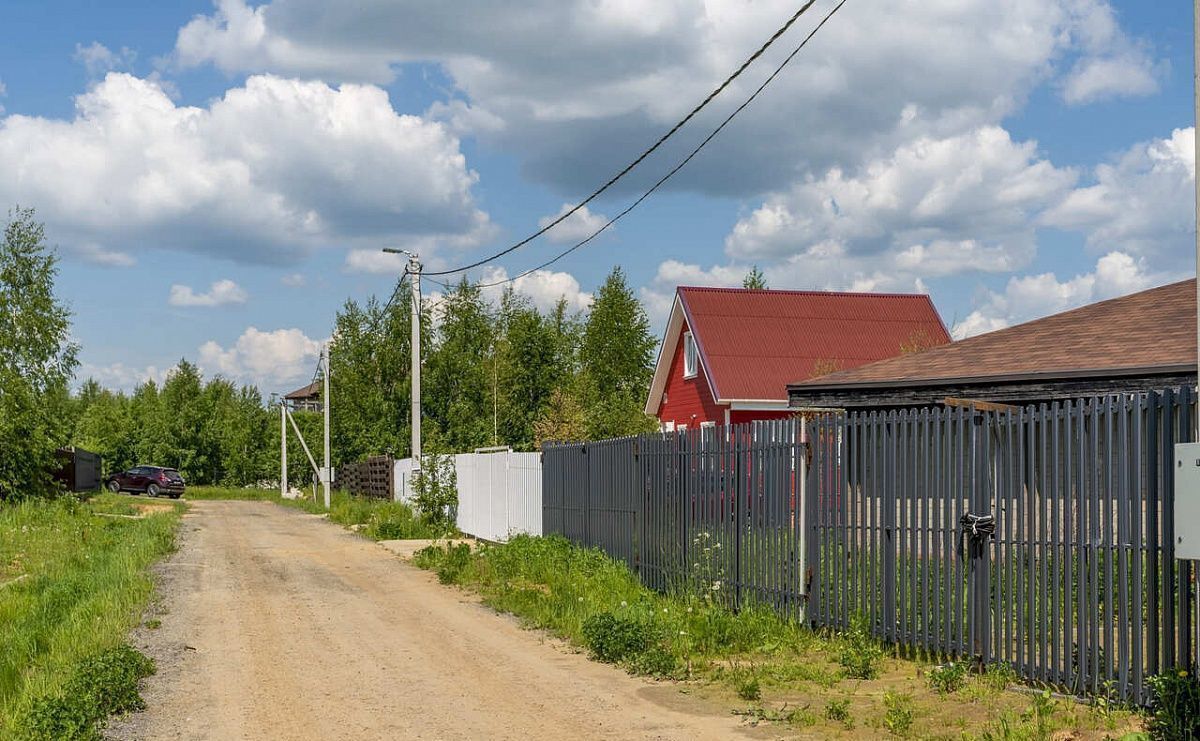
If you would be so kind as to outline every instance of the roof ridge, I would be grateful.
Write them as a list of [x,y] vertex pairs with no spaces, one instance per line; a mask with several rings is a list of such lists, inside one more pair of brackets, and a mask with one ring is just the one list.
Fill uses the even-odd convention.
[[819,290],[813,289],[755,289],[736,287],[679,285],[676,291],[695,291],[760,294],[782,294],[828,296],[846,296],[880,298],[893,298],[924,299],[932,301],[930,294],[924,293],[880,292]]

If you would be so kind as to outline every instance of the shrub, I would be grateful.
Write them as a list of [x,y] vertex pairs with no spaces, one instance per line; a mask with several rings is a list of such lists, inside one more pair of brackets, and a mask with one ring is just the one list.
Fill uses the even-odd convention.
[[594,615],[585,620],[582,629],[585,644],[597,660],[609,663],[618,663],[635,657],[648,651],[653,641],[653,630],[647,621],[635,618],[618,616],[610,612],[602,612]]
[[910,695],[888,691],[884,693],[883,701],[886,708],[883,723],[885,728],[894,735],[903,737],[908,735],[914,720],[914,714]]
[[1200,738],[1200,683],[1183,669],[1151,677],[1149,681],[1153,697],[1148,728],[1152,738],[1167,741]]
[[940,694],[947,694],[955,692],[963,687],[967,679],[968,669],[966,662],[959,661],[933,667],[928,674],[928,680],[930,687]]
[[884,654],[883,649],[871,634],[865,618],[856,614],[851,621],[851,627],[842,636],[842,645],[838,657],[838,662],[843,668],[847,677],[859,679],[872,679],[878,676],[878,665]]
[[443,532],[451,532],[455,526],[458,500],[456,474],[452,456],[436,454],[425,456],[420,469],[413,475],[412,484],[415,495],[413,500],[422,520],[432,527]]
[[138,682],[154,673],[154,662],[126,643],[81,661],[59,694],[38,698],[17,724],[21,737],[33,741],[63,741],[100,739],[98,725],[110,715],[142,709],[144,704],[138,692]]

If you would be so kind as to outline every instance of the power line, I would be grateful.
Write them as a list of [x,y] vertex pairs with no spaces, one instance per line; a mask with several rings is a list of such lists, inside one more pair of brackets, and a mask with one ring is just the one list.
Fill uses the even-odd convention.
[[817,0],[808,0],[757,50],[747,59],[713,91],[653,144],[629,164],[586,198],[529,236],[493,255],[464,266],[448,270],[423,272],[425,276],[447,275],[472,269],[502,257],[527,244],[542,235],[580,210],[607,190],[637,166],[682,128],[690,120],[722,92],[756,60],[802,16]]
[[[584,239],[543,263],[514,276],[493,282],[474,284],[479,288],[489,288],[515,281],[552,265],[573,252],[589,243],[627,214],[633,210],[686,165],[771,83],[816,34],[848,0],[841,0],[782,62],[768,78],[740,105],[732,112],[678,164],[655,183],[636,200]],[[446,284],[438,283],[448,288]]]

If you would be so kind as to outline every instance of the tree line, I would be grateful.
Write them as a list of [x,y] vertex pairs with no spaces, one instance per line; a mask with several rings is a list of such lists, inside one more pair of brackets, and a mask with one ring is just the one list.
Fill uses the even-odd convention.
[[[87,378],[72,392],[79,348],[70,337],[70,312],[53,291],[57,260],[31,210],[12,211],[0,251],[0,500],[54,493],[55,449],[71,444],[101,454],[108,472],[142,463],[176,467],[191,483],[237,485],[267,484],[278,479],[280,412],[255,388],[218,376],[205,379],[197,366],[184,358],[160,382],[147,379],[128,394]],[[422,395],[424,452],[460,452],[497,444],[532,451],[543,441],[610,437],[653,430],[653,420],[643,413],[657,339],[621,268],[615,268],[598,290],[588,311],[572,312],[564,300],[541,312],[528,298],[509,289],[491,302],[477,284],[463,278],[438,299],[422,303]],[[331,342],[332,450],[334,466],[382,453],[404,458],[410,451],[410,285],[403,283],[391,302],[348,300],[337,313]],[[312,471],[294,435],[289,433],[289,480],[308,481]],[[298,410],[293,417],[318,457],[322,415]]]

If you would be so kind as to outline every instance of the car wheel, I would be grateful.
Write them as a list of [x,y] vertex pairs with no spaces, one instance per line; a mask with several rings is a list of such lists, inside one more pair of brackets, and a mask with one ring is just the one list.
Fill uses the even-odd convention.
[[111,492],[116,493],[120,493],[120,486],[116,481],[112,481],[107,484],[107,489]]
[[147,494],[152,497],[157,497],[159,494],[159,487],[153,483],[148,486],[147,490]]

